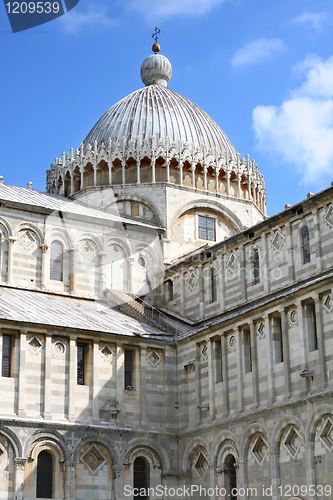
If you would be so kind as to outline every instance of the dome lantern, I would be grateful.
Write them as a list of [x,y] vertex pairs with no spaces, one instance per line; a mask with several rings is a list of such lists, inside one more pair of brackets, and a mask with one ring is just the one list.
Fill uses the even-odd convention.
[[159,85],[166,87],[171,78],[172,72],[172,67],[170,61],[164,56],[155,52],[155,53],[147,57],[143,62],[141,66],[140,73],[141,78],[145,86],[154,85],[152,84]]

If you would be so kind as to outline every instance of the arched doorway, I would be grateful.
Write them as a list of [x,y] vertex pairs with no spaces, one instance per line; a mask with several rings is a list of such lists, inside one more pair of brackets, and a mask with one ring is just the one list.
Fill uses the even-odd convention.
[[237,496],[236,491],[237,491],[237,487],[236,466],[235,468],[236,462],[235,457],[231,454],[226,456],[224,463],[225,475],[225,486],[227,494],[226,497],[232,500],[237,500]]
[[149,468],[149,464],[146,458],[142,457],[137,457],[134,462],[133,471],[133,482],[135,494],[134,493],[134,498],[139,498],[145,500],[149,498],[148,494],[144,495],[141,495],[140,492],[143,493],[144,491],[148,492],[150,480]]

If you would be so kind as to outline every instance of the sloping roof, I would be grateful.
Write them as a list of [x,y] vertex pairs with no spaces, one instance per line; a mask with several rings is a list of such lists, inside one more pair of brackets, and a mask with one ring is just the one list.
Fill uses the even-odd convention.
[[193,102],[174,91],[161,85],[150,85],[135,91],[112,106],[100,119],[92,129],[83,142],[86,148],[89,142],[93,146],[95,139],[100,146],[102,142],[107,145],[110,137],[113,142],[117,140],[121,143],[124,136],[127,146],[131,139],[136,146],[138,139],[140,148],[145,139],[155,138],[164,140],[167,136],[170,143],[180,141],[198,147],[209,149],[216,149],[220,153],[228,152],[232,157],[236,159],[236,152],[227,136],[209,115]]
[[0,201],[5,202],[7,201],[12,203],[25,204],[30,206],[39,207],[56,212],[62,211],[60,212],[86,217],[90,217],[99,219],[152,228],[157,229],[161,229],[156,226],[135,220],[135,219],[123,217],[112,213],[107,213],[97,209],[85,205],[76,201],[72,201],[60,195],[45,193],[35,190],[14,186],[4,184],[0,184]]
[[166,338],[171,336],[157,328],[109,307],[104,303],[97,301],[30,290],[7,287],[0,287],[0,321],[5,320],[36,325],[45,325],[53,327],[68,328],[85,331],[89,331],[130,336],[140,336],[158,338]]

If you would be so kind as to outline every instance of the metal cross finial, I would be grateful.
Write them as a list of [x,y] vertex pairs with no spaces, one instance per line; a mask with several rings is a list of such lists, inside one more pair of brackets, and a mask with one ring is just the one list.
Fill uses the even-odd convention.
[[152,35],[152,37],[155,41],[157,44],[158,36],[160,34],[161,30],[156,27],[155,28],[155,29]]

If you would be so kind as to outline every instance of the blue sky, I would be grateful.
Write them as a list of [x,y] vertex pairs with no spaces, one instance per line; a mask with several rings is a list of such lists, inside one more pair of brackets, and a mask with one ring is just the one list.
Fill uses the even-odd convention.
[[265,176],[269,216],[281,210],[287,202],[292,204],[304,199],[309,191],[316,192],[330,185],[333,180],[333,0],[165,0],[158,2],[154,0],[82,0],[70,13],[42,26],[12,35],[4,4],[0,13],[1,79],[1,111],[0,120],[1,172],[5,183],[24,186],[31,180],[35,189],[45,190],[45,172],[54,159],[72,147],[76,149],[102,114],[118,100],[142,86],[139,72],[141,63],[151,52],[153,30],[157,25],[161,30],[159,41],[162,52],[172,62],[173,72],[169,87],[192,100],[210,114],[227,135],[242,157],[249,153]]

